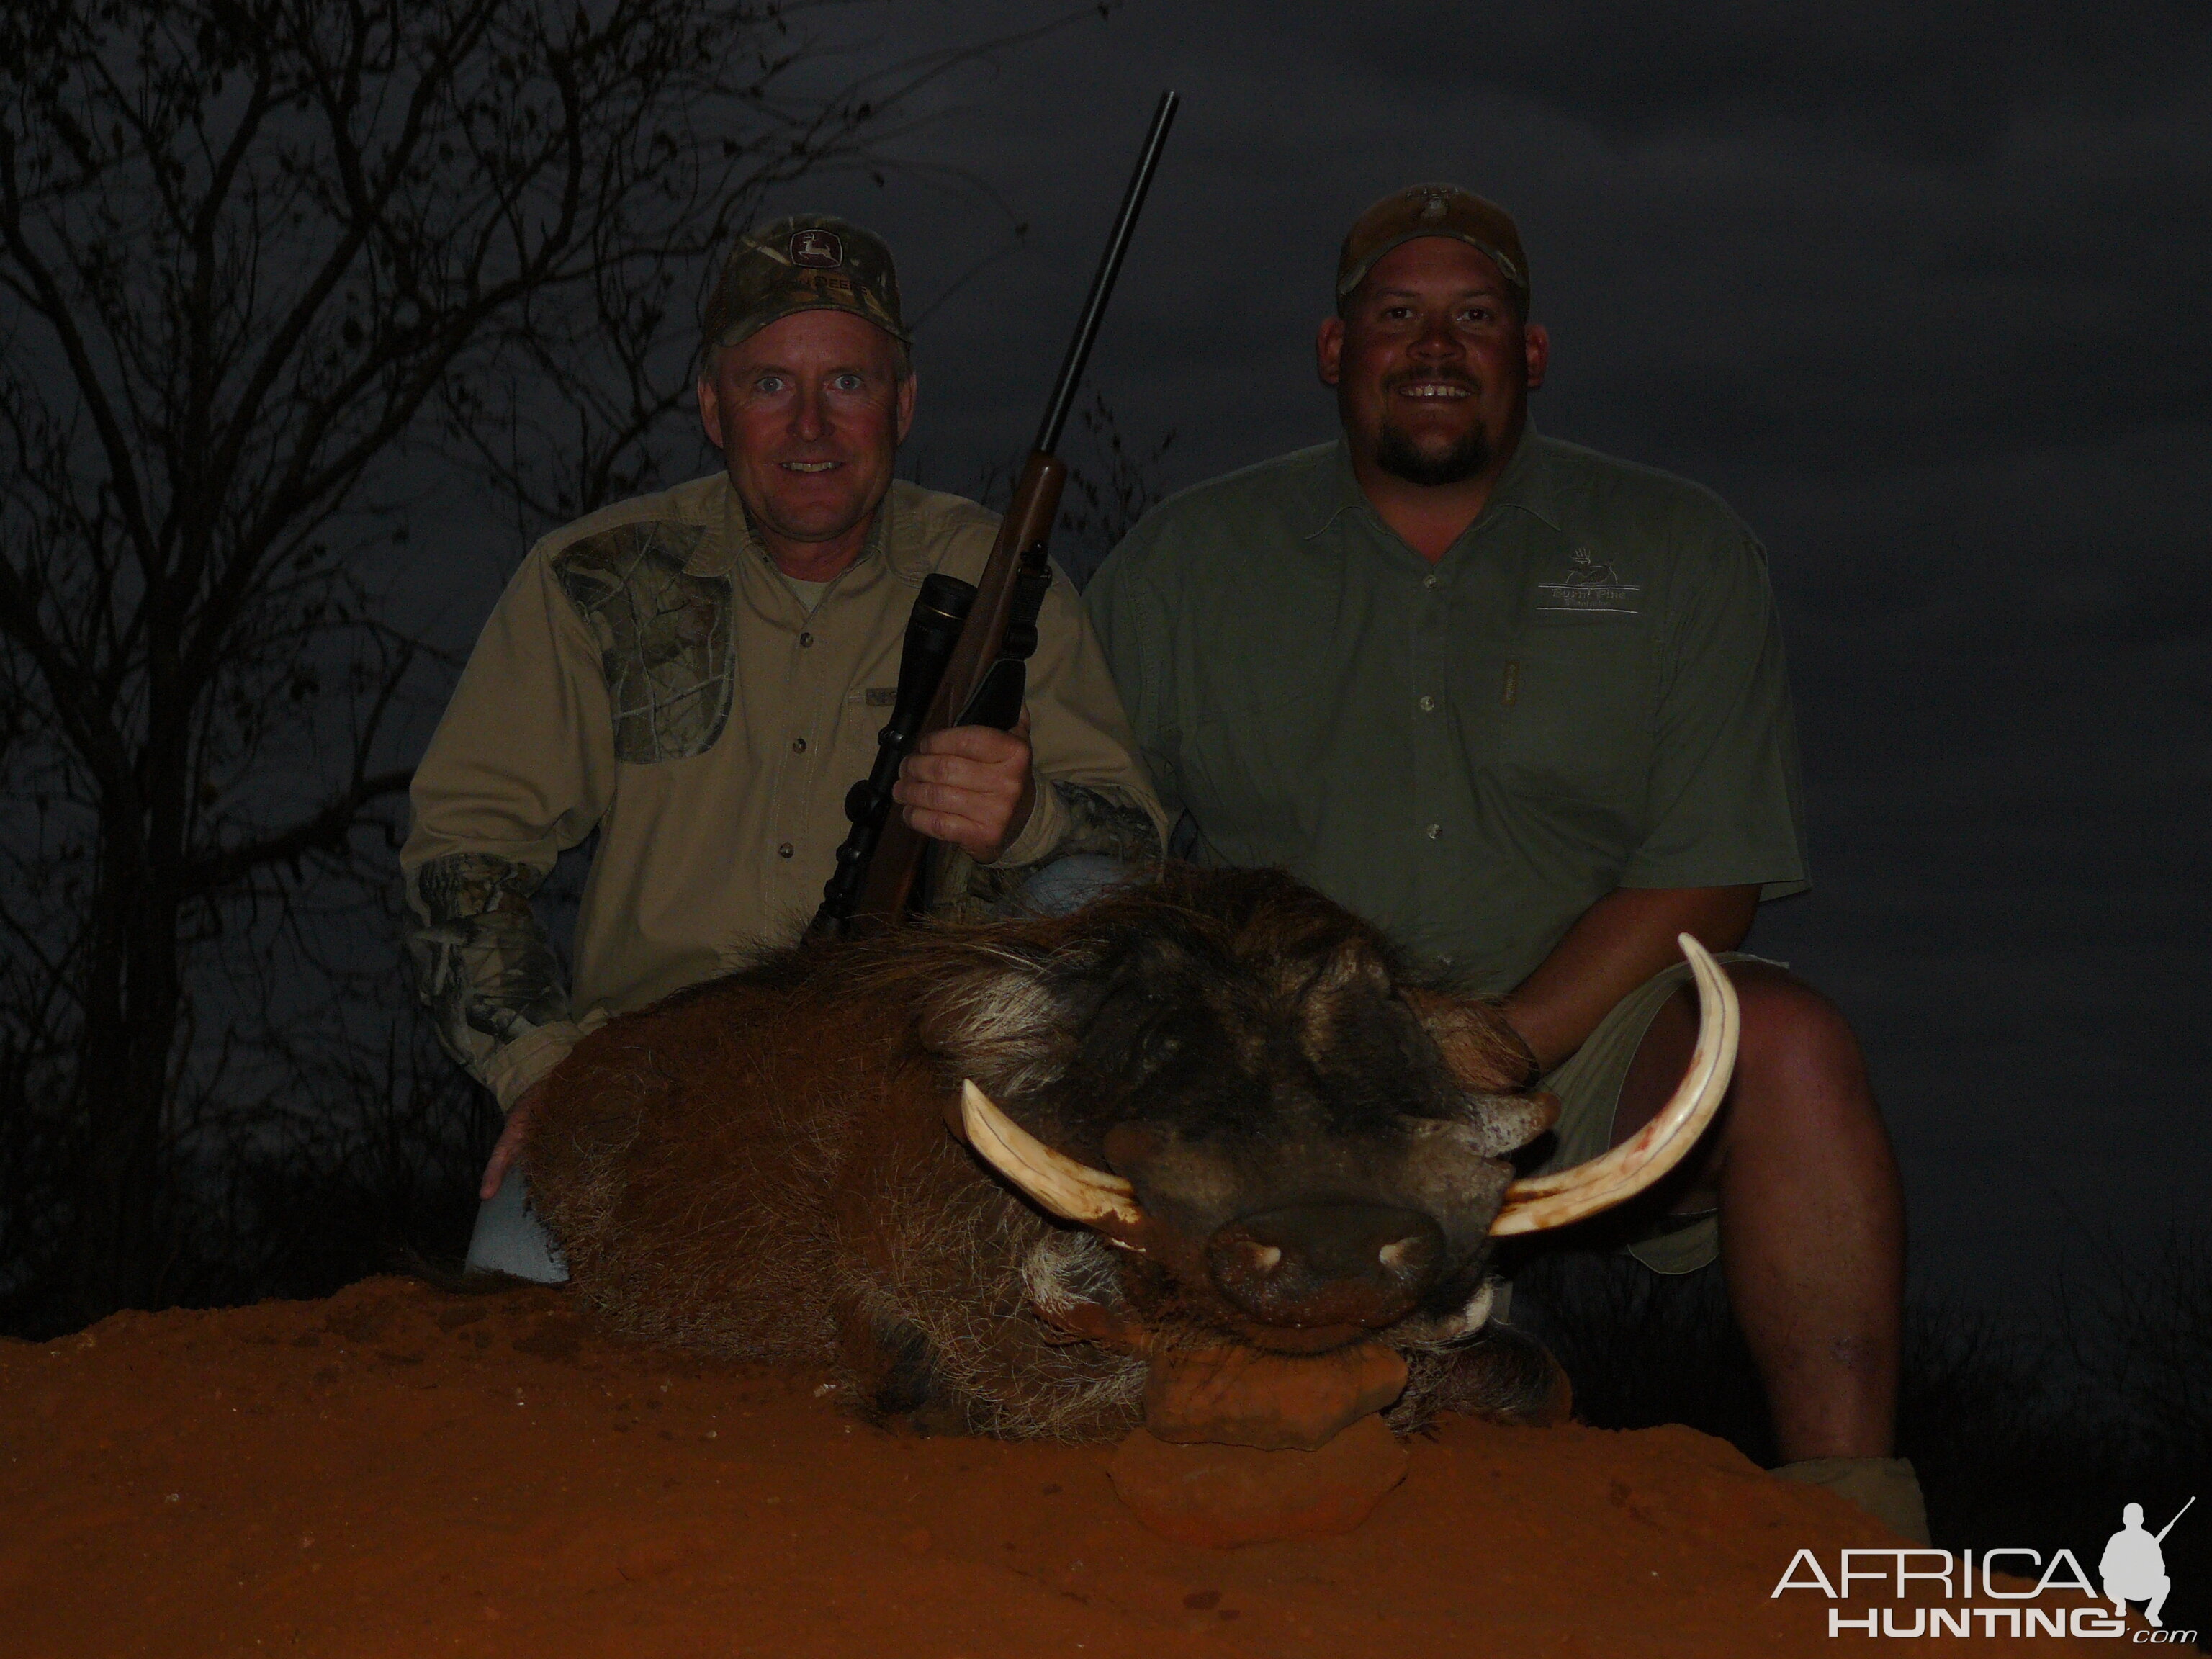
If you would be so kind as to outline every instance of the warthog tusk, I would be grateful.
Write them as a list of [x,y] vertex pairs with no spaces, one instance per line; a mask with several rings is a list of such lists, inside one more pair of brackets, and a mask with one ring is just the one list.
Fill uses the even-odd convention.
[[1739,1003],[1727,975],[1699,943],[1686,933],[1677,936],[1697,983],[1701,1013],[1697,1042],[1686,1074],[1665,1107],[1635,1137],[1596,1158],[1552,1175],[1514,1181],[1489,1231],[1493,1237],[1517,1234],[1565,1225],[1623,1202],[1661,1179],[1686,1155],[1711,1121],[1728,1088],[1741,1034]]
[[1130,1182],[1113,1174],[1083,1164],[1050,1148],[1005,1115],[972,1081],[963,1081],[963,1130],[972,1148],[1014,1185],[1050,1212],[1069,1221],[1095,1226],[1109,1222],[1133,1227],[1144,1219]]

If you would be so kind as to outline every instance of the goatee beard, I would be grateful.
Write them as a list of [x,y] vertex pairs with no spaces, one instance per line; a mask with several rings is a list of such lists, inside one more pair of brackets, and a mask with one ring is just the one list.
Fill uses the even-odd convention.
[[1375,460],[1384,471],[1419,486],[1436,487],[1464,482],[1479,475],[1491,462],[1492,452],[1485,434],[1479,429],[1468,432],[1442,453],[1420,452],[1403,428],[1386,422],[1380,428]]

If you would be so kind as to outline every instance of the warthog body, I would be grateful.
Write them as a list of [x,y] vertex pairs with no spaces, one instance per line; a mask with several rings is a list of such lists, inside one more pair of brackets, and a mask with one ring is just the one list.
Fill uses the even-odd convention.
[[[1534,1066],[1525,1047],[1492,1010],[1409,980],[1380,933],[1277,872],[1208,872],[1171,867],[1156,881],[1117,890],[1070,917],[805,944],[607,1024],[556,1069],[538,1111],[528,1155],[532,1187],[584,1299],[621,1331],[725,1355],[830,1365],[854,1409],[1004,1436],[1089,1438],[1119,1435],[1143,1416],[1147,1370],[1164,1353],[1242,1347],[1291,1355],[1387,1346],[1407,1358],[1411,1381],[1391,1419],[1402,1428],[1443,1405],[1509,1413],[1534,1407],[1553,1385],[1541,1352],[1484,1328],[1491,1229],[1514,1173],[1506,1157],[1549,1126],[1549,1097],[1519,1094]],[[1076,1182],[1076,1200],[1016,1173],[1026,1193],[980,1157],[991,1102]],[[963,1117],[963,1082],[989,1097]]]

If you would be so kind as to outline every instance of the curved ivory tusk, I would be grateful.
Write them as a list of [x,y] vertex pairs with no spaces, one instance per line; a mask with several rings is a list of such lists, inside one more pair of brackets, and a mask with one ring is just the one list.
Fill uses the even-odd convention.
[[1625,1201],[1664,1176],[1691,1150],[1712,1119],[1729,1084],[1740,1034],[1740,1009],[1731,982],[1707,951],[1686,933],[1677,937],[1697,982],[1701,1012],[1698,1040],[1686,1074],[1665,1107],[1634,1137],[1597,1158],[1551,1175],[1514,1181],[1490,1230],[1492,1236],[1511,1235],[1563,1226]]
[[1131,1183],[1115,1175],[1080,1164],[1046,1146],[1001,1112],[972,1081],[963,1081],[962,1103],[964,1133],[973,1149],[1013,1184],[1049,1212],[1069,1221],[1095,1226],[1109,1222],[1132,1227],[1144,1219]]

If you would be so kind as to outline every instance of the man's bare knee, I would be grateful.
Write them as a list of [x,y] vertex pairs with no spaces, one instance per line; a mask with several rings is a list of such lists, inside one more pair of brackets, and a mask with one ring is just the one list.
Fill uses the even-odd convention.
[[1856,1116],[1872,1107],[1863,1052],[1847,1019],[1828,998],[1787,970],[1761,963],[1737,963],[1730,967],[1743,1017],[1734,1094],[1752,1110],[1824,1114],[1840,1110]]

